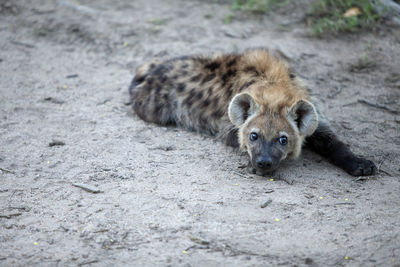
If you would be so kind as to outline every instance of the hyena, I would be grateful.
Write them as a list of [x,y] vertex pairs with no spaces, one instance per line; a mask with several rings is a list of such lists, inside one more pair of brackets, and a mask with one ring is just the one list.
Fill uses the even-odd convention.
[[238,147],[249,154],[249,172],[263,175],[274,171],[283,160],[298,158],[304,144],[353,176],[372,175],[377,171],[373,162],[353,154],[331,129],[327,121],[316,106],[302,82],[289,68],[285,63],[272,56],[267,50],[257,49],[238,54],[218,54],[211,57],[203,56],[190,56],[161,61],[153,61],[139,67],[129,89],[133,108],[137,115],[144,120],[162,125],[176,125],[182,128],[218,137],[229,146]]

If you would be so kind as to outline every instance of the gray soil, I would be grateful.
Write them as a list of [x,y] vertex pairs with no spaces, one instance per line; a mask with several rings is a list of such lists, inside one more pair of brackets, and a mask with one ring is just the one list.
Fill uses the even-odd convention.
[[[222,21],[231,11],[229,3],[221,1],[147,0],[130,1],[82,0],[36,0],[34,5],[29,0],[1,1],[0,6],[0,266],[75,266],[80,265],[115,266],[226,266],[305,265],[400,266],[400,121],[399,110],[400,88],[400,30],[388,24],[377,31],[320,40],[310,37],[308,28],[300,22],[304,10],[300,4],[293,4],[270,16],[249,16],[239,12],[228,25]],[[312,92],[322,100],[325,111],[339,135],[358,154],[373,160],[380,170],[379,174],[364,180],[352,177],[306,149],[301,159],[284,164],[273,178],[247,174],[243,167],[247,162],[246,156],[212,139],[171,127],[162,127],[142,122],[131,110],[127,90],[135,69],[140,63],[155,57],[166,58],[189,54],[224,52],[239,52],[252,47],[266,47],[286,57],[300,76],[306,80]],[[88,192],[78,184],[86,185],[99,193]]]

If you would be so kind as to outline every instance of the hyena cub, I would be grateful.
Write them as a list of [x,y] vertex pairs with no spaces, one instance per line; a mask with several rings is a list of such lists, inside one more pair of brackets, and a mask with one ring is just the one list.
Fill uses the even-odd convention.
[[134,111],[143,120],[163,125],[175,124],[186,129],[221,138],[228,145],[246,150],[250,156],[249,172],[264,174],[274,171],[283,160],[297,158],[304,143],[313,150],[327,158],[334,164],[355,176],[370,175],[377,171],[373,162],[354,155],[344,143],[339,140],[317,108],[312,102],[306,89],[298,78],[290,72],[287,66],[269,54],[267,50],[258,49],[239,54],[216,55],[212,57],[198,56],[182,57],[161,62],[156,60],[139,67],[130,87],[130,93]]

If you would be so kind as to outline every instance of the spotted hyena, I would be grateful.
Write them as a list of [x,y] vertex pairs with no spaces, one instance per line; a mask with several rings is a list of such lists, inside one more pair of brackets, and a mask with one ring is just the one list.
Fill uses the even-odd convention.
[[186,129],[217,137],[230,146],[237,147],[249,153],[249,171],[262,174],[269,173],[275,170],[283,160],[296,158],[300,155],[303,144],[325,157],[333,163],[354,176],[369,175],[376,173],[376,168],[373,162],[357,156],[337,137],[322,114],[318,110],[300,79],[290,71],[286,64],[273,57],[267,50],[257,49],[238,54],[221,54],[210,57],[202,56],[190,56],[161,61],[150,62],[138,68],[130,87],[130,93],[134,111],[143,120],[163,125],[173,124]]

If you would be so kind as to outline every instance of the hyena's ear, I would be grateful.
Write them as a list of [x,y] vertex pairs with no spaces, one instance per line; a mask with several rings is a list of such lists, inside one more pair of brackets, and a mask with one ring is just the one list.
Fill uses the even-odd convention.
[[297,127],[301,135],[308,136],[314,133],[318,125],[318,116],[314,105],[309,102],[305,100],[300,100],[294,104],[290,109],[288,113],[288,117]]
[[228,112],[229,117],[231,121],[234,125],[238,127],[242,125],[247,119],[249,117],[255,113],[257,111],[258,107],[254,100],[252,96],[247,93],[240,93],[235,96],[231,101],[229,105]]

